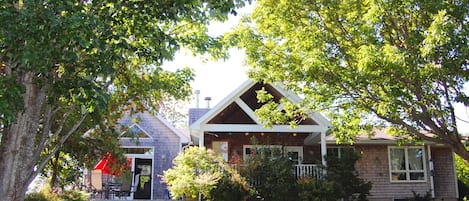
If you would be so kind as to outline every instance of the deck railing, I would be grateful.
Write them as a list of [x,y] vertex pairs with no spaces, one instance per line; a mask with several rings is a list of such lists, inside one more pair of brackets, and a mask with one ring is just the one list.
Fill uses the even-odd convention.
[[299,164],[294,166],[295,168],[295,175],[297,179],[302,178],[314,178],[319,180],[323,178],[324,170],[319,165],[315,164]]
[[[297,179],[304,178],[314,178],[319,180],[323,179],[325,172],[323,168],[320,165],[316,164],[296,164],[298,165],[294,165],[294,174]],[[237,169],[241,167],[246,167],[243,165],[236,165],[232,164],[231,166]]]

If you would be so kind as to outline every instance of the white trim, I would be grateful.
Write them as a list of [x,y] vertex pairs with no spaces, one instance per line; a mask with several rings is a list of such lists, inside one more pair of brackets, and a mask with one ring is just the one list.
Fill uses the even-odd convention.
[[[388,146],[388,157],[389,179],[391,183],[422,183],[427,182],[427,178],[426,159],[426,154],[425,154],[426,151],[424,146]],[[401,172],[406,173],[406,180],[393,180],[392,177],[392,173],[397,171],[392,170],[391,149],[404,149],[405,156],[404,161],[405,159],[406,170],[398,171],[396,172]],[[419,171],[413,170],[409,170],[408,167],[409,162],[408,159],[408,151],[409,147],[411,149],[421,149],[424,153],[422,153],[422,160],[423,170],[418,170]],[[423,171],[423,180],[410,180],[410,173],[415,172],[419,173],[421,172]]]
[[243,160],[244,160],[248,159],[246,152],[246,148],[250,148],[251,149],[256,148],[260,147],[258,148],[272,148],[281,149],[282,146],[280,145],[243,145]]
[[139,154],[125,153],[125,156],[136,157],[138,157],[148,159],[153,159],[154,154],[155,156],[154,150],[155,152],[155,148],[152,146],[119,146],[123,149],[130,148],[141,148],[152,149],[152,153],[150,154]]
[[427,146],[427,151],[429,167],[429,174],[431,189],[430,189],[432,197],[433,198],[435,198],[435,194],[434,177],[434,168],[433,163],[434,165],[433,159],[431,155],[431,148],[428,144]]
[[262,124],[258,121],[258,117],[255,114],[253,110],[242,100],[238,97],[234,102],[251,118],[256,124]]
[[[155,153],[155,148],[151,146],[121,146],[121,148],[148,148],[152,149],[152,154],[123,154],[127,157],[133,158],[132,159],[132,163],[131,170],[133,174],[135,171],[135,160],[136,158],[143,159],[150,159],[152,160],[151,179],[151,183],[150,181],[151,187],[151,199],[152,201],[154,197],[153,193],[154,189],[154,181],[156,181],[154,175],[155,177],[155,157],[154,159]],[[132,191],[129,198],[134,199],[134,194]],[[134,184],[134,176],[132,176],[132,184]]]
[[249,79],[243,83],[236,89],[227,96],[211,109],[196,121],[191,124],[190,129],[191,130],[195,129],[196,130],[200,129],[199,126],[205,124],[211,119],[233,102],[235,98],[237,98],[253,86],[256,85],[254,84],[256,83]]
[[303,146],[286,146],[284,147],[286,152],[298,152],[298,164],[295,165],[303,164],[302,163],[304,159],[304,157]]
[[290,125],[274,125],[270,128],[265,128],[264,126],[255,124],[206,124],[201,127],[201,130],[207,131],[218,132],[294,132],[301,133],[322,132],[324,129],[324,127],[320,125],[299,125],[293,129]]
[[301,146],[291,146],[273,145],[243,145],[243,158],[244,160],[248,159],[248,157],[246,153],[246,148],[254,149],[255,148],[267,148],[284,149],[281,151],[290,152],[298,152],[298,164],[301,164],[304,156],[303,149],[303,147]]
[[[251,108],[244,103],[239,97],[244,93],[253,87],[257,83],[249,79],[243,83],[236,89],[196,121],[189,127],[190,135],[199,138],[199,146],[203,146],[204,141],[203,136],[204,132],[208,131],[215,132],[273,132],[271,131],[280,132],[300,132],[304,133],[321,132],[325,132],[332,124],[324,116],[319,113],[310,111],[308,113],[309,117],[319,125],[300,125],[292,129],[289,125],[275,125],[270,128],[266,128],[258,122],[258,120]],[[258,124],[207,124],[207,122],[213,118],[232,103],[235,103],[252,118]],[[285,98],[295,104],[301,103],[302,99],[291,91],[286,90],[279,84],[268,84],[276,90]]]
[[326,137],[326,133],[327,132],[323,131],[321,133],[321,161],[323,166],[327,166],[326,155],[327,157],[327,150]]
[[[144,129],[137,123],[135,123],[130,126],[123,132],[119,135],[119,139],[127,140],[132,139],[144,140],[147,139],[153,139],[153,137]],[[130,129],[133,129],[131,128],[135,126],[139,128],[137,129],[139,129],[144,132],[144,133],[147,137],[146,138],[142,138],[135,136],[135,138],[129,137],[120,137],[127,133]]]
[[154,198],[154,190],[155,186],[154,185],[154,181],[156,180],[155,175],[155,160],[153,157],[152,161],[152,165],[151,180],[151,192],[150,196],[152,201]]

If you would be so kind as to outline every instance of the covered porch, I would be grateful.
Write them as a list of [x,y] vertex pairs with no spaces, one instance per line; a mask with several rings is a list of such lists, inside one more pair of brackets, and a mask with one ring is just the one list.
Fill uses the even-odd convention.
[[[331,125],[329,121],[319,113],[312,111],[297,116],[295,120],[298,124],[294,127],[286,124],[275,124],[270,127],[265,127],[256,115],[254,111],[262,106],[257,97],[257,91],[264,90],[272,95],[274,101],[280,103],[280,99],[286,99],[294,104],[300,104],[301,98],[287,90],[283,89],[282,86],[262,83],[258,83],[248,80],[239,87],[213,108],[193,108],[190,112],[190,133],[193,144],[209,148],[220,154],[226,161],[232,163],[236,160],[245,160],[259,145],[265,148],[274,147],[285,149],[297,165],[310,164],[315,164],[326,165],[325,156],[327,155],[326,138],[326,132]],[[277,110],[283,111],[283,105],[279,104]],[[197,114],[201,116],[191,116],[191,114]],[[299,172],[303,174],[300,168]]]

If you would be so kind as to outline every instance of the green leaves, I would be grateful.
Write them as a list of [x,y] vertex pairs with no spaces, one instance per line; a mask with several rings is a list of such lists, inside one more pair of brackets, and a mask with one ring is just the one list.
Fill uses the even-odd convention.
[[163,180],[168,184],[168,188],[173,198],[184,198],[182,197],[196,198],[200,194],[209,200],[216,200],[223,199],[222,196],[227,194],[221,189],[230,190],[234,190],[234,189],[247,191],[247,182],[233,169],[226,164],[221,157],[212,151],[201,147],[189,147],[180,154],[174,159],[174,167],[164,172]]
[[[456,101],[467,105],[463,85],[469,80],[467,68],[468,64],[467,22],[468,10],[463,8],[467,2],[456,2],[436,1],[426,2],[404,1],[276,1],[259,1],[252,15],[241,23],[236,30],[226,36],[232,38],[236,46],[245,49],[247,61],[252,68],[249,73],[252,79],[268,82],[280,83],[304,97],[304,101],[301,105],[306,109],[327,113],[334,125],[334,133],[341,139],[349,141],[373,126],[384,125],[393,125],[405,130],[413,137],[426,139],[423,130],[441,136],[450,136],[458,144],[457,135],[456,117],[453,105]],[[269,108],[259,110],[257,114],[268,116],[262,119],[278,120],[274,113],[267,111],[274,109],[275,105],[268,105]]]
[[[94,136],[97,142],[105,142],[117,146],[117,136],[110,134],[124,111],[135,112],[145,110],[157,111],[162,98],[167,96],[186,100],[191,92],[190,83],[193,78],[193,71],[185,69],[167,71],[161,68],[163,63],[174,59],[174,54],[183,46],[199,54],[210,53],[217,57],[223,57],[224,53],[218,38],[210,37],[207,32],[207,26],[211,20],[223,20],[236,9],[245,4],[242,0],[175,1],[143,1],[139,0],[109,1],[44,0],[42,1],[18,1],[22,4],[16,7],[14,3],[3,2],[0,7],[0,105],[1,134],[5,140],[1,141],[0,150],[7,152],[10,147],[16,147],[17,139],[33,139],[22,145],[31,148],[0,158],[5,163],[0,164],[18,170],[18,175],[35,175],[33,167],[38,167],[36,171],[41,171],[47,161],[64,146],[73,146],[65,142],[68,138],[79,137],[88,130],[100,130],[100,134]],[[27,191],[17,186],[27,186],[27,179],[5,181],[8,185],[1,194],[18,196]],[[30,127],[24,129],[27,133],[8,128],[16,126],[14,120],[25,116]],[[21,167],[12,167],[18,161],[16,157],[28,156],[31,160]],[[0,175],[6,175],[10,173],[0,171]],[[34,102],[28,100],[48,100]],[[39,153],[44,153],[44,157],[39,157]],[[65,149],[64,153],[74,151]],[[24,104],[23,99],[31,103]]]
[[24,107],[24,103],[17,100],[21,100],[21,96],[25,91],[25,87],[15,84],[14,78],[5,77],[1,77],[1,71],[0,74],[0,125],[8,125],[16,120],[16,113],[23,111]]

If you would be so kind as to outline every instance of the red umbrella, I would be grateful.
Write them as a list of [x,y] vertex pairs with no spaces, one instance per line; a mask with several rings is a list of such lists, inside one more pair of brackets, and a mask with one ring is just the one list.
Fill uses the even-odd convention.
[[131,163],[131,158],[127,158],[126,163],[122,164],[119,164],[115,157],[113,157],[110,153],[106,153],[104,157],[98,162],[94,168],[96,170],[101,170],[103,174],[108,174],[113,175],[120,176],[120,174],[126,167],[130,167]]

